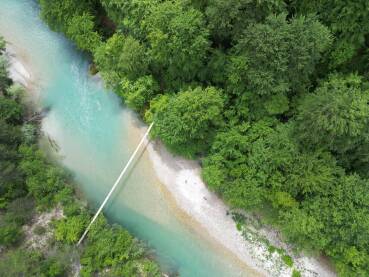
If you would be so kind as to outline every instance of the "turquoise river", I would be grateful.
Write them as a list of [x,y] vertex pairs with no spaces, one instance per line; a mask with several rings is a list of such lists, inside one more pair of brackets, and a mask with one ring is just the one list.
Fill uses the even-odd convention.
[[[31,74],[33,84],[31,93],[39,106],[50,110],[42,124],[45,134],[55,141],[59,149],[57,155],[64,166],[71,171],[83,195],[92,207],[96,208],[107,193],[140,139],[143,131],[138,128],[143,126],[133,113],[120,104],[119,100],[112,92],[106,91],[100,81],[88,75],[88,58],[76,50],[74,46],[61,35],[53,32],[40,20],[37,2],[32,0],[0,0],[0,34],[5,37]],[[153,254],[165,271],[178,272],[180,276],[252,276],[251,271],[207,235],[180,210],[158,179],[146,152],[144,152],[109,204],[104,212],[111,222],[120,224],[126,228],[134,235],[143,240],[152,249]]]

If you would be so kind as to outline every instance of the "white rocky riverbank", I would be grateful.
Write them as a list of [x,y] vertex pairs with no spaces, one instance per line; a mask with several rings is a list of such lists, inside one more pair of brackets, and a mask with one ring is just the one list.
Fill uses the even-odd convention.
[[300,254],[294,254],[289,246],[282,241],[275,230],[264,228],[258,230],[258,236],[265,238],[274,246],[285,249],[288,254],[293,258],[294,264],[292,268],[285,265],[278,253],[270,254],[268,250],[268,245],[257,240],[246,240],[237,227],[229,212],[229,208],[224,203],[216,194],[210,191],[201,179],[201,168],[198,162],[185,159],[171,154],[165,148],[160,142],[156,141],[148,144],[147,149],[158,177],[163,184],[171,193],[176,201],[178,206],[207,230],[208,234],[239,258],[244,263],[262,275],[269,276],[291,276],[294,268],[300,272],[304,276],[320,276],[328,277],[336,275],[324,260],[313,258]]

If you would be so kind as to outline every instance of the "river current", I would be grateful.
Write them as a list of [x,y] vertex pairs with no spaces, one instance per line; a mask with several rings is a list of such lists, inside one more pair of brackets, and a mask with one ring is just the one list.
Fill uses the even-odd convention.
[[[0,0],[0,32],[17,52],[30,72],[34,83],[33,92],[37,105],[42,108],[48,108],[49,112],[41,124],[46,136],[58,146],[57,156],[61,164],[71,172],[83,196],[93,208],[97,208],[112,185],[140,139],[142,124],[132,112],[121,104],[119,99],[111,92],[106,90],[99,79],[88,75],[88,58],[74,48],[72,43],[59,34],[53,32],[39,19],[39,10],[36,2],[32,0]],[[185,214],[180,211],[171,197],[158,180],[146,152],[144,152],[107,206],[104,212],[112,223],[117,223],[128,229],[131,233],[144,241],[153,251],[154,256],[164,269],[170,272],[177,272],[182,276],[249,276],[242,267],[204,233],[193,225]],[[44,139],[43,144],[48,145]]]

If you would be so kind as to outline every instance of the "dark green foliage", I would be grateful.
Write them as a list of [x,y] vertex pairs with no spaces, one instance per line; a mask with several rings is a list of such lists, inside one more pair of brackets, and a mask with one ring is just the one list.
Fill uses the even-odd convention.
[[[337,263],[339,271],[342,271],[342,276],[366,275],[368,269],[369,259],[369,243],[368,239],[369,233],[369,226],[368,213],[369,209],[368,180],[363,180],[356,175],[342,177],[335,190],[329,195],[323,198],[319,208],[312,209],[315,214],[323,214],[324,222],[326,228],[323,233],[325,237],[329,238],[328,244],[325,250]],[[332,238],[330,234],[334,234]]]
[[68,203],[65,203],[64,206],[63,213],[68,217],[75,216],[79,214],[80,214],[81,210],[80,203],[79,203],[75,201],[68,201]]
[[21,228],[18,224],[14,223],[8,223],[0,222],[0,245],[5,246],[9,246],[13,245],[18,242],[21,238],[22,236],[22,232]]
[[[30,136],[25,137],[21,131],[23,120],[23,105],[20,103],[23,90],[20,86],[11,84],[8,79],[7,72],[5,67],[4,76],[0,78],[0,130],[0,206],[1,211],[0,222],[0,245],[7,247],[14,246],[20,242],[23,236],[22,231],[22,225],[26,224],[32,218],[34,210],[34,202],[32,198],[26,196],[29,192],[26,184],[27,178],[20,166],[24,161],[22,153],[18,150],[23,141],[30,143]],[[3,57],[0,52],[1,61]],[[7,65],[6,61],[3,65]]]
[[143,22],[144,27],[147,32],[147,37],[150,47],[148,51],[149,55],[152,60],[152,65],[154,69],[154,74],[163,81],[166,87],[175,88],[180,87],[183,82],[188,82],[195,78],[198,72],[201,68],[206,57],[206,53],[209,47],[208,32],[202,14],[194,8],[185,6],[182,1],[165,1],[152,7],[152,11]]
[[[160,271],[158,265],[153,262],[146,257],[146,251],[139,241],[133,237],[125,230],[119,226],[109,225],[104,217],[100,216],[94,224],[88,234],[81,251],[80,262],[82,267],[81,272],[81,276],[90,276],[109,269],[111,276],[160,276]],[[78,241],[90,220],[90,218],[84,209],[80,209],[72,215],[57,221],[54,223],[55,227],[54,238],[60,243],[73,245]]]
[[159,87],[155,80],[152,76],[143,76],[135,81],[125,80],[121,81],[120,88],[119,86],[118,94],[121,95],[128,107],[129,107],[139,112],[143,112],[148,106],[150,102],[155,96],[159,92]]
[[35,251],[30,252],[22,249],[18,249],[16,250],[12,250],[5,254],[0,263],[0,276],[35,276],[55,277],[66,276],[66,266],[57,259],[53,257],[46,258],[42,256],[42,254]]
[[[140,76],[151,74],[157,79],[161,89],[170,88],[179,88],[199,75],[198,71],[202,69],[209,47],[208,34],[203,15],[197,10],[188,5],[183,1],[155,1],[151,0],[141,1],[132,0],[128,1],[104,0],[102,4],[121,30],[123,34],[118,33],[109,39],[105,48],[99,48],[95,55],[95,59],[99,68],[109,85],[116,85],[123,78],[135,79]],[[109,68],[115,64],[120,68]]]
[[6,98],[4,97],[0,97],[0,118],[3,120],[7,123],[15,125],[20,123],[22,119],[22,108],[20,104],[11,99]]
[[223,123],[222,115],[222,111],[224,103],[224,97],[221,91],[212,87],[204,89],[199,88],[182,92],[170,99],[168,103],[158,108],[155,118],[156,124],[153,132],[155,136],[159,136],[166,145],[175,151],[187,156],[193,156],[196,154],[203,153],[208,147],[216,130]]
[[[336,37],[331,53],[330,62],[331,67],[335,67],[343,65],[352,59],[360,51],[367,46],[369,30],[369,13],[366,0],[358,0],[349,2],[342,0],[328,0],[324,1],[314,0],[295,0],[292,5],[297,12],[306,14],[307,13],[316,13],[321,21],[330,28]],[[361,58],[368,58],[363,54]]]
[[152,99],[152,100],[150,103],[150,107],[145,113],[145,120],[150,123],[153,122],[155,117],[158,112],[163,110],[168,105],[170,100],[171,100],[172,95],[164,94],[159,94],[159,95]]
[[6,213],[4,216],[5,221],[15,223],[21,226],[25,224],[33,217],[34,211],[34,202],[32,198],[26,197],[22,197],[24,198],[18,198],[14,200],[10,203],[8,204]]
[[34,211],[34,204],[32,198],[17,198],[11,202],[6,205],[6,209],[4,214],[0,218],[0,245],[10,247],[8,246],[13,246],[20,242],[23,236],[22,226],[32,218]]
[[61,169],[46,162],[45,158],[40,150],[37,150],[36,146],[32,146],[22,145],[19,150],[23,157],[20,166],[25,176],[25,180],[29,193],[35,198],[37,205],[41,208],[51,207],[56,203],[55,196],[66,184],[65,175]]
[[[232,41],[236,41],[243,32],[250,24],[262,21],[270,14],[275,13],[280,13],[285,11],[285,3],[282,1],[275,1],[265,0],[261,1],[239,0],[230,0],[226,1],[222,0],[213,0],[206,3],[204,8],[207,22],[212,37],[215,42],[224,44],[225,46]],[[198,2],[197,0],[192,2]]]
[[18,168],[18,164],[20,160],[20,156],[17,150],[18,146],[21,142],[22,139],[20,130],[19,130],[18,126],[14,126],[6,123],[0,118],[0,130],[1,128],[0,137],[0,194],[1,204],[0,208],[5,208],[9,200],[25,195],[26,193],[25,187],[23,183],[23,177],[21,172]]
[[228,91],[236,95],[251,94],[252,103],[257,104],[256,109],[265,109],[267,113],[271,115],[285,113],[289,108],[289,102],[288,98],[303,90],[309,83],[309,77],[314,71],[316,64],[319,60],[322,52],[328,48],[331,40],[329,30],[312,17],[300,17],[294,18],[289,22],[286,18],[285,13],[278,16],[271,16],[267,18],[266,23],[251,25],[242,35],[233,49],[228,68]]
[[[63,32],[76,43],[77,47],[82,50],[95,50],[100,45],[102,38],[105,34],[104,32],[100,32],[102,18],[95,19],[95,9],[99,8],[98,0],[81,0],[77,1],[71,0],[38,0],[41,7],[41,16],[49,25],[54,30]],[[109,29],[106,33],[110,33]]]
[[145,39],[146,33],[142,25],[143,20],[151,13],[153,7],[158,5],[158,4],[163,1],[157,0],[100,0],[101,4],[105,9],[108,15],[115,23],[120,31],[131,34],[135,37],[141,39]]
[[[234,56],[231,61],[230,78],[230,83],[233,89],[232,93],[241,94],[248,90],[259,95],[270,95],[284,93],[288,92],[290,89],[295,90],[307,83],[316,63],[319,59],[321,53],[329,46],[330,40],[330,35],[328,30],[313,18],[309,17],[306,18],[302,17],[295,18],[288,22],[285,13],[281,15],[268,17],[266,23],[262,24],[251,25],[244,33],[238,42],[234,49]],[[238,87],[244,83],[246,87]],[[242,68],[244,72],[239,72]]]
[[[0,209],[5,209],[12,200],[18,197],[22,197],[26,194],[26,190],[23,181],[22,173],[18,167],[21,157],[18,151],[19,146],[23,141],[20,125],[22,122],[23,110],[22,106],[18,103],[19,98],[8,92],[13,90],[9,81],[7,74],[7,63],[0,50],[0,131]],[[14,233],[14,237],[18,237],[16,230]],[[18,229],[20,228],[12,226],[9,228]]]
[[338,76],[333,76],[316,90],[314,94],[306,95],[298,109],[296,135],[301,142],[303,147],[315,149],[326,149],[331,151],[346,168],[357,170],[366,175],[369,164],[369,100],[369,90],[365,87],[362,79],[354,74],[346,77]]
[[107,267],[111,269],[112,276],[160,276],[159,268],[152,262],[146,259],[144,255],[144,250],[140,244],[129,233],[118,226],[108,227],[106,220],[100,216],[91,229],[88,236],[88,243],[84,250],[81,258],[82,270],[82,276],[89,276]]
[[334,259],[340,272],[343,276],[354,276],[354,271],[360,276],[365,274],[366,266],[368,263],[368,240],[366,239],[368,235],[368,220],[367,218],[369,198],[367,193],[368,181],[360,179],[357,175],[341,177],[336,181],[334,189],[327,190],[323,195],[315,196],[304,203],[301,210],[295,209],[283,214],[281,223],[286,234],[292,241],[305,244],[305,247],[315,244],[316,249],[322,250]]
[[8,65],[8,63],[5,57],[1,53],[4,51],[0,51],[0,93],[3,93],[8,86],[9,86],[11,82],[9,78],[8,77],[7,69]]

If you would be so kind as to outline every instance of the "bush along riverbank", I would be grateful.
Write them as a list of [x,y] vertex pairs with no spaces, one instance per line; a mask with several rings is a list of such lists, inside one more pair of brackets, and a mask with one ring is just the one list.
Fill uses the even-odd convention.
[[0,153],[0,276],[74,276],[78,273],[82,276],[106,275],[113,276],[162,276],[159,266],[148,256],[148,251],[142,242],[136,239],[120,226],[110,225],[102,214],[97,220],[83,244],[77,249],[75,245],[91,218],[91,214],[83,201],[77,198],[72,179],[61,167],[48,160],[38,146],[38,140],[41,135],[38,122],[39,116],[35,116],[34,109],[24,105],[22,99],[26,92],[23,87],[12,82],[8,74],[8,66],[5,54],[5,42],[0,36]]
[[133,0],[123,1],[115,0],[53,1],[39,0],[42,17],[53,30],[63,33],[76,43],[77,47],[89,53],[106,84],[116,92],[128,106],[135,110],[148,122],[156,121],[152,134],[161,140],[173,152],[187,157],[201,159],[203,180],[233,208],[255,212],[267,219],[269,224],[280,230],[284,239],[293,244],[296,249],[311,254],[328,256],[341,276],[369,276],[369,183],[368,179],[369,123],[369,91],[368,62],[366,49],[369,42],[368,28],[362,28],[362,22],[369,22],[369,12],[363,8],[365,1],[353,4],[336,1],[273,1],[249,1],[235,0],[197,1],[185,0],[163,1],[156,0],[138,1]]

